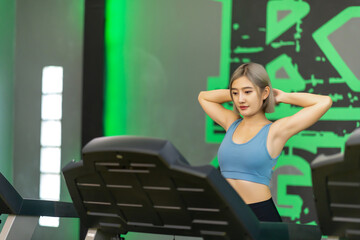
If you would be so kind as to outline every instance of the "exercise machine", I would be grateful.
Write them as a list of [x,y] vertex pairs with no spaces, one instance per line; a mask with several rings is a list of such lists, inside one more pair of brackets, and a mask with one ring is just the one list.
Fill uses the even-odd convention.
[[299,224],[260,222],[243,200],[221,175],[219,170],[210,165],[200,166],[191,166],[175,147],[168,140],[130,136],[117,136],[95,138],[82,149],[82,160],[78,162],[71,162],[62,169],[73,203],[83,224],[89,229],[86,240],[98,239],[125,238],[127,232],[137,232],[201,237],[205,240],[228,240],[252,239],[256,240],[317,239],[321,238],[319,227]]

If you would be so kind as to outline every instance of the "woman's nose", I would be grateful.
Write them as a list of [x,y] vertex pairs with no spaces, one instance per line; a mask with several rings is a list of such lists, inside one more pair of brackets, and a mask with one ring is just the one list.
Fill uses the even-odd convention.
[[239,102],[244,102],[244,94],[240,93],[239,96],[239,100],[238,98]]

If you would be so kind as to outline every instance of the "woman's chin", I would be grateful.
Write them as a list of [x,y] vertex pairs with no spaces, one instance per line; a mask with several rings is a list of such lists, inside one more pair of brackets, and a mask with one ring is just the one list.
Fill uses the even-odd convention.
[[240,114],[242,117],[251,117],[255,115],[257,115],[252,112],[245,111],[241,111]]
[[238,108],[238,112],[239,111],[241,115],[248,115],[250,113],[249,109],[243,109],[245,110]]

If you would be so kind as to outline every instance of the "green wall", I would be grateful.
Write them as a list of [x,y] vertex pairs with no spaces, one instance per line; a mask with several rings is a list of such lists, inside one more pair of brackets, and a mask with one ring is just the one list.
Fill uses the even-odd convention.
[[[220,72],[222,17],[223,5],[221,1],[201,0],[107,0],[106,13],[106,81],[104,127],[105,135],[135,135],[161,138],[170,140],[180,151],[192,165],[208,164],[217,152],[218,144],[206,144],[205,139],[205,115],[197,100],[199,92],[207,88],[206,80],[210,76],[217,76]],[[137,233],[128,233],[125,239],[172,239],[172,236],[149,235]],[[176,239],[193,239],[177,236]]]
[[[0,1],[0,73],[0,172],[12,183],[13,171],[13,167],[12,163],[13,155],[13,94],[13,81],[14,73],[13,75],[14,63],[14,47],[15,35],[14,31],[15,27],[15,1],[9,0]],[[6,215],[1,215],[0,219],[3,223],[6,219]],[[0,228],[2,228],[1,224]]]
[[15,23],[15,2],[11,0],[0,1],[0,14],[1,18],[0,23],[0,92],[0,145],[0,172],[12,183],[12,145],[13,135],[12,131],[13,127],[13,81],[14,73],[13,75],[14,65],[14,49],[15,35],[14,31]]
[[[148,136],[169,139],[192,164],[207,164],[216,154],[218,145],[205,143],[204,113],[197,101],[198,93],[208,87],[206,81],[209,76],[219,76],[223,2],[208,0],[182,0],[154,0],[150,1],[140,0],[122,1],[108,0],[106,10],[106,82],[104,129],[105,135],[117,135],[126,134]],[[190,140],[196,148],[189,147]]]

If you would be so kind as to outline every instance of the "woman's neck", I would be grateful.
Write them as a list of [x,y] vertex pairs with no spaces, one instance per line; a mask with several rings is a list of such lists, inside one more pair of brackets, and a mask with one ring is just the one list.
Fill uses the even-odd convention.
[[259,112],[259,113],[254,115],[245,117],[243,115],[243,119],[242,121],[245,126],[249,126],[262,125],[265,123],[268,123],[269,121],[266,117],[264,112]]

